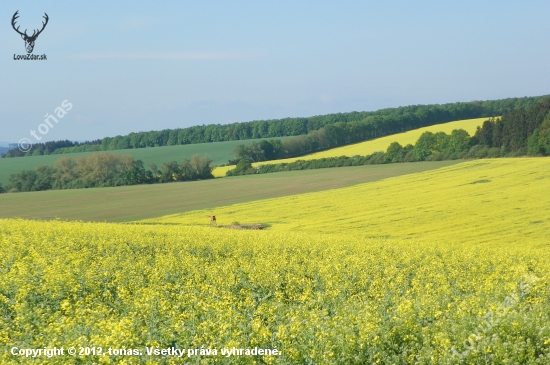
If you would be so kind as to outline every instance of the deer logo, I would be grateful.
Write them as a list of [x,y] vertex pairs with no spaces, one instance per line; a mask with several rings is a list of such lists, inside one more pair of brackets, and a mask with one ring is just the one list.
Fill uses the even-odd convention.
[[27,33],[27,30],[24,32],[19,31],[19,25],[16,29],[16,20],[19,16],[17,10],[12,18],[12,26],[15,31],[20,34],[22,38],[25,42],[25,46],[28,54],[32,53],[34,48],[35,42],[39,34],[43,31],[47,24],[49,19],[47,13],[44,14],[45,22],[43,22],[42,29],[38,30],[34,30],[33,34],[30,37]]

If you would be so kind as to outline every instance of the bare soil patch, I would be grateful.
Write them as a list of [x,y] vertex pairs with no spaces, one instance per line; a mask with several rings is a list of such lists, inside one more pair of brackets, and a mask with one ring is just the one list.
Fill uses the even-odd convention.
[[237,224],[236,223],[229,225],[219,226],[219,228],[238,229],[259,230],[263,230],[268,228],[268,225],[261,223],[251,223]]

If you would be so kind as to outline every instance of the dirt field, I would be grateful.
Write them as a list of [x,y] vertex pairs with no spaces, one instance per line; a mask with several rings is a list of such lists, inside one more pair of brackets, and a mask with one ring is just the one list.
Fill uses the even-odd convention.
[[119,222],[152,218],[200,209],[205,209],[261,199],[278,197],[350,186],[395,176],[434,169],[457,163],[459,161],[443,161],[441,162],[428,162],[348,167],[254,175],[202,181],[109,188],[62,190],[22,193],[0,194],[0,218],[10,218],[17,217],[33,219],[53,219]]

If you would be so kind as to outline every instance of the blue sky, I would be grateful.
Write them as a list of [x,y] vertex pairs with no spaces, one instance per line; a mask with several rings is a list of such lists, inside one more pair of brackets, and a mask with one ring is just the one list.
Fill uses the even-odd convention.
[[[133,132],[209,124],[369,110],[406,105],[493,99],[550,94],[550,2],[546,1],[307,1],[216,1],[97,1],[86,3],[63,1],[17,1],[3,0],[0,4],[0,141],[16,142],[25,137],[66,99],[73,103],[73,109],[45,135],[42,141],[63,139],[86,140]],[[24,42],[11,26],[11,17],[19,9],[21,30],[39,28],[44,11],[49,14],[49,23],[36,42],[33,54],[47,54],[48,61],[14,61],[14,54],[25,54]]]

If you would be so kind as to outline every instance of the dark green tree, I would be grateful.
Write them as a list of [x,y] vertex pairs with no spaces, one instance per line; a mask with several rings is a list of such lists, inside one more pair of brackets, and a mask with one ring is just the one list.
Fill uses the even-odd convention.
[[181,172],[180,167],[176,161],[170,161],[172,162],[163,163],[161,166],[161,175],[159,181],[161,183],[173,181],[177,181],[181,180]]
[[147,183],[152,178],[152,174],[148,175],[146,170],[145,170],[143,161],[139,160],[132,161],[132,168],[128,170],[124,173],[124,183],[127,185],[133,185]]
[[195,171],[197,178],[202,179],[206,179],[213,178],[212,172],[213,168],[211,164],[212,164],[212,160],[209,156],[205,156],[193,155],[191,161],[191,165]]
[[469,147],[470,139],[468,132],[462,129],[456,129],[451,132],[450,138],[449,136],[448,151],[453,153],[458,154],[462,152],[467,151]]
[[415,145],[414,152],[415,150],[415,156],[417,161],[422,161],[432,154],[432,151],[436,141],[434,134],[432,132],[426,131],[420,136]]
[[433,135],[434,142],[433,140],[433,145],[432,147],[433,151],[440,153],[447,151],[448,151],[449,147],[449,135],[443,132],[438,132]]
[[481,145],[485,145],[491,147],[492,147],[493,143],[493,131],[495,123],[495,119],[489,119],[491,120],[486,120],[482,125],[477,127],[476,136],[479,144]]
[[181,178],[182,181],[189,181],[194,180],[198,177],[195,170],[191,164],[191,161],[187,159],[183,159],[179,166],[180,166]]
[[236,169],[230,170],[225,174],[228,176],[233,176],[249,174],[253,173],[254,169],[252,166],[252,160],[248,159],[243,159],[238,162],[238,163],[235,168]]
[[550,155],[550,112],[549,114],[546,118],[541,125],[539,135],[539,144],[541,147],[545,155]]
[[32,190],[37,191],[49,190],[53,188],[55,182],[56,168],[52,166],[44,165],[35,168],[36,174],[36,181],[35,179]]
[[394,142],[392,143],[391,143],[386,152],[384,160],[387,162],[393,163],[398,162],[402,162],[404,158],[406,153],[402,145],[401,146],[398,142]]
[[30,191],[34,191],[34,184],[38,176],[35,170],[23,170],[18,173],[10,175],[8,182],[8,187],[10,190],[13,189],[20,192]]
[[535,129],[532,135],[528,138],[527,145],[527,150],[528,154],[532,156],[536,156],[544,154],[544,149],[542,145],[540,143],[540,133],[538,128],[536,129]]

